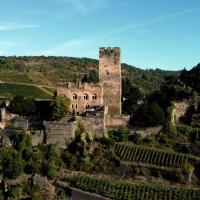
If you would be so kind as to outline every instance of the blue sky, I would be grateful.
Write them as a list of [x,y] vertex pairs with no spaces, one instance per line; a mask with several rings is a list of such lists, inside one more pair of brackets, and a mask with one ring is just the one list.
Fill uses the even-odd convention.
[[186,67],[188,69],[200,62],[200,0],[97,0],[0,0],[0,55],[45,55],[68,56],[98,58],[98,47],[113,47],[117,46],[121,47],[122,53],[122,61],[141,68],[156,68],[176,70]]

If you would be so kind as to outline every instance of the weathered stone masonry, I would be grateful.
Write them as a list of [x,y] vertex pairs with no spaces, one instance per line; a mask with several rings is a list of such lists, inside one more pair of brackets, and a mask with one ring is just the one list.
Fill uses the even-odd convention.
[[67,83],[67,87],[60,87],[57,89],[57,93],[67,95],[65,96],[71,100],[71,111],[75,111],[76,113],[80,113],[84,112],[91,106],[108,106],[108,115],[121,115],[121,67],[120,54],[121,56],[120,48],[117,47],[113,48],[99,48],[99,83],[96,84],[92,83],[83,83],[79,82],[77,83],[71,82]]

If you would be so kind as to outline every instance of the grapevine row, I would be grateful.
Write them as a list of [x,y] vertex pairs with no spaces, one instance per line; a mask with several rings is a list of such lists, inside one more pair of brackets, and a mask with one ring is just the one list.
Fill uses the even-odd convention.
[[83,190],[86,191],[99,194],[113,199],[130,200],[134,199],[143,200],[195,200],[200,199],[200,190],[185,189],[155,186],[149,185],[140,185],[132,184],[124,182],[124,183],[117,181],[103,180],[86,176],[70,176],[72,177],[68,177],[68,182],[72,185],[70,186],[75,187]]
[[133,145],[130,146],[122,144],[116,144],[115,148],[115,152],[118,157],[123,160],[128,161],[132,161],[144,163],[161,166],[171,167],[178,168],[182,168],[186,163],[187,165],[188,157],[188,156],[184,154],[172,152],[170,152],[154,149],[144,147]]

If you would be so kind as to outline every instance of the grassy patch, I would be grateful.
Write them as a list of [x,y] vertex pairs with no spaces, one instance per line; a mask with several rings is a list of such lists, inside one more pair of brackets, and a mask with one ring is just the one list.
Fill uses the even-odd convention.
[[56,89],[56,88],[43,87],[44,89],[52,93],[53,95],[55,93]]
[[50,95],[42,90],[41,91],[38,87],[27,85],[23,85],[7,83],[2,83],[4,84],[0,84],[0,96],[3,96],[12,97],[17,95],[21,95],[27,97],[31,97],[43,99],[50,99],[51,97],[51,95]]

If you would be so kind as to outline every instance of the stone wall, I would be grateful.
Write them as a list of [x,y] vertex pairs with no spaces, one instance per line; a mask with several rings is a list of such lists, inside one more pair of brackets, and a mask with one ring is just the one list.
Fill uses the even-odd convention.
[[44,131],[42,130],[38,131],[40,130],[35,131],[35,132],[32,136],[32,138],[31,142],[33,146],[35,146],[39,144],[42,144],[43,143],[45,138],[44,137]]
[[60,87],[57,89],[57,93],[59,94],[63,94],[68,98],[71,100],[71,105],[70,107],[71,111],[80,112],[85,112],[87,107],[90,106],[95,106],[102,105],[103,103],[102,94],[103,96],[103,88],[101,84],[100,83],[96,84],[90,83],[80,83],[82,82],[75,83],[71,82],[66,84],[68,85],[65,87]]
[[102,138],[106,130],[105,125],[105,120],[104,116],[90,116],[86,117],[83,117],[83,119],[85,123],[86,127],[86,131],[89,132],[93,132],[96,138]]
[[174,102],[174,109],[172,111],[171,117],[171,121],[174,122],[180,118],[182,116],[184,116],[188,109],[190,105],[190,102],[187,100],[183,100],[185,101],[178,102]]
[[159,126],[155,127],[135,127],[130,130],[130,133],[133,134],[137,134],[141,136],[142,137],[154,136],[158,134],[162,129],[162,126]]
[[75,121],[68,121],[62,122],[64,121],[58,122],[50,122],[46,121],[44,122],[45,130],[45,143],[48,144],[57,144],[62,147],[66,147],[66,143],[67,141],[72,139],[75,137],[76,123]]
[[126,115],[117,116],[113,116],[107,115],[105,118],[105,126],[108,128],[112,128],[118,126],[126,126],[128,123],[130,119],[130,116]]
[[108,106],[108,113],[111,115],[121,115],[121,67],[120,54],[121,56],[120,48],[100,48],[99,53],[99,83],[96,84],[92,83],[83,83],[79,82],[77,83],[69,82],[66,87],[57,87],[57,94],[63,94],[71,100],[71,111],[75,111],[76,113],[81,112],[85,112],[87,107],[92,106],[97,106],[101,105]]
[[103,104],[108,106],[108,113],[111,115],[121,115],[121,64],[120,57],[121,51],[120,53],[120,48],[100,48],[99,57],[99,79],[100,81],[103,85]]

